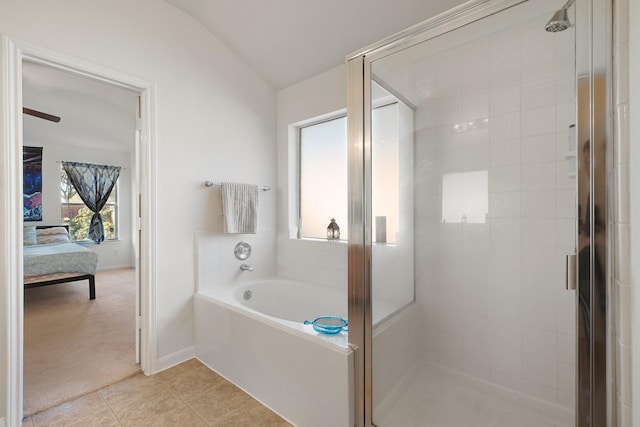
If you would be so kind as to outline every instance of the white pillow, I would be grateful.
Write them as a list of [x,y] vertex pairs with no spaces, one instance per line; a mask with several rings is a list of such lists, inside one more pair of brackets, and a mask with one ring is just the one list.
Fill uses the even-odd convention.
[[69,236],[66,229],[63,227],[50,227],[52,228],[37,229],[37,243],[40,244],[66,243],[70,242]]
[[23,242],[24,246],[29,246],[38,244],[37,243],[37,239],[36,226],[24,226],[23,237]]

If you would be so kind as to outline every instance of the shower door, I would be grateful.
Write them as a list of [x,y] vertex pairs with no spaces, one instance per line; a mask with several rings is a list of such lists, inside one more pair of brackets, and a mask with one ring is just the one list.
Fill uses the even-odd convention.
[[[356,426],[599,426],[605,420],[607,395],[603,385],[606,357],[599,349],[606,349],[605,325],[605,292],[591,296],[603,275],[604,249],[590,251],[605,219],[603,192],[593,183],[605,141],[594,134],[594,95],[598,79],[582,69],[576,50],[577,23],[560,32],[545,32],[546,21],[563,5],[556,0],[472,1],[417,28],[352,57],[348,63],[350,84],[349,113],[350,240],[349,247],[349,339],[356,352]],[[567,10],[570,21],[576,23],[576,7],[591,8],[582,1]]]

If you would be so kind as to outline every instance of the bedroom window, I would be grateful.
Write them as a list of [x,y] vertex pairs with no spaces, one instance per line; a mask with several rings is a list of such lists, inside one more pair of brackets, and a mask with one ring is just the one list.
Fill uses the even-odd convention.
[[[90,221],[93,214],[89,208],[88,209],[71,184],[65,170],[61,169],[61,212],[62,224],[68,225],[70,237],[72,241],[89,241],[88,234]],[[117,220],[118,216],[118,185],[116,184],[113,189],[106,204],[100,212],[103,222],[105,236],[105,240],[116,240],[118,236]]]

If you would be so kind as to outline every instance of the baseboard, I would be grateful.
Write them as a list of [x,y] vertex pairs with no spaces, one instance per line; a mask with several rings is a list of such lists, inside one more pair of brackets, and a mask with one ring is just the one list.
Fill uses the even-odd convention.
[[98,267],[95,272],[100,272],[114,270],[130,268],[134,268],[134,265],[128,264],[124,264],[120,265],[113,265],[102,267]]
[[162,357],[158,359],[157,368],[156,373],[167,369],[177,365],[193,358],[196,356],[196,351],[194,346],[192,346],[179,351]]

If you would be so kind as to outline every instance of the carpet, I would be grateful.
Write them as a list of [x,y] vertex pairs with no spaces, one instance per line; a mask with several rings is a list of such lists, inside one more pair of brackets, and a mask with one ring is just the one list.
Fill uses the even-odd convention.
[[120,269],[96,273],[96,300],[89,300],[88,280],[29,289],[25,289],[24,309],[24,416],[36,413],[123,379],[139,371],[139,365],[135,363],[135,269]]

